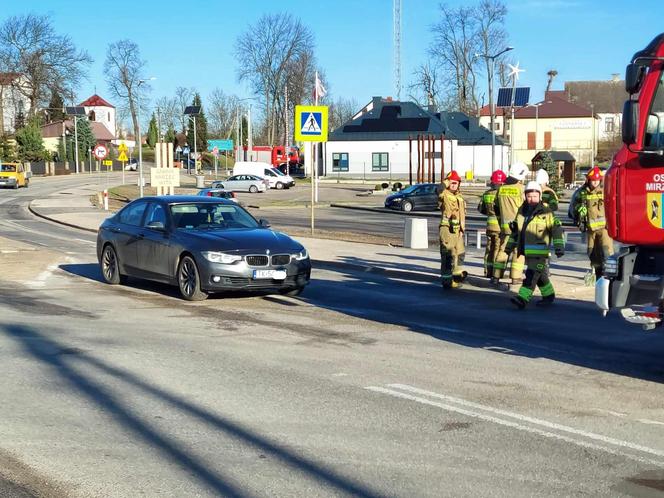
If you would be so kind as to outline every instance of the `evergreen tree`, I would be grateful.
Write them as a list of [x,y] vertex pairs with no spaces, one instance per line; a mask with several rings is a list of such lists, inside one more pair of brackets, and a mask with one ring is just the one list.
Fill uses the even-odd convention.
[[19,110],[15,118],[15,129],[18,130],[25,127],[25,116],[22,110]]
[[96,145],[96,138],[93,133],[89,122],[87,118],[79,118],[77,126],[78,143],[79,157],[79,161],[85,160],[88,156],[88,151]]
[[175,130],[172,125],[173,124],[169,124],[167,131],[164,137],[164,141],[167,143],[170,143],[175,145],[176,139],[176,135]]
[[545,169],[549,176],[549,187],[556,192],[559,197],[562,193],[564,188],[564,184],[563,180],[559,175],[559,170],[558,165],[551,157],[550,153],[546,150],[542,155],[542,159],[540,164],[541,168]]
[[148,131],[146,139],[146,142],[149,147],[154,148],[159,139],[156,118],[153,112],[151,119],[149,123]]
[[40,120],[35,116],[22,128],[17,131],[15,136],[18,147],[18,158],[23,161],[41,161],[47,159],[49,155],[43,145],[43,140],[41,132]]
[[[196,93],[191,104],[197,106],[201,106],[200,114],[195,116],[196,128],[196,150],[199,152],[204,152],[207,148],[207,120],[205,116],[201,102],[200,94]],[[189,124],[189,128],[187,134],[187,142],[191,147],[193,152],[194,137],[193,124],[194,119],[192,115]]]
[[10,143],[6,134],[2,134],[0,138],[0,161],[13,161],[15,158],[15,154],[14,149]]
[[65,162],[66,160],[65,141],[61,138],[58,142],[57,157],[57,161],[60,162]]
[[64,107],[64,102],[61,96],[57,91],[52,91],[51,98],[48,106],[47,115],[48,116],[47,123],[51,123],[56,121],[65,120]]

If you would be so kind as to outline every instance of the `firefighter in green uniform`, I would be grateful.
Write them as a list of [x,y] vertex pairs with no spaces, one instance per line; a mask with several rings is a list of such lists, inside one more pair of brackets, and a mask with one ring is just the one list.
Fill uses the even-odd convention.
[[486,191],[482,196],[478,207],[478,211],[487,216],[486,223],[486,245],[484,259],[484,275],[489,278],[493,278],[493,266],[500,247],[500,226],[496,215],[494,206],[497,190],[505,181],[507,177],[505,173],[501,170],[497,170],[490,176],[491,188]]
[[456,171],[450,171],[444,182],[446,187],[439,196],[439,206],[441,213],[441,219],[439,228],[441,263],[441,272],[442,286],[447,289],[460,287],[467,274],[462,268],[465,256],[465,249],[463,233],[465,229],[466,204],[460,192],[460,177]]
[[574,197],[570,211],[573,213],[575,222],[582,232],[586,232],[587,238],[587,252],[596,278],[602,277],[605,260],[613,253],[613,243],[607,232],[604,205],[604,193],[601,184],[603,174],[597,166],[588,171],[586,183]]
[[541,169],[537,171],[537,172],[535,181],[541,186],[542,190],[542,202],[546,207],[550,208],[553,212],[557,211],[558,207],[559,201],[558,197],[555,191],[548,186],[549,180],[549,175],[545,169]]
[[516,249],[519,254],[525,256],[526,268],[525,279],[517,295],[511,298],[511,302],[519,309],[524,309],[531,299],[537,286],[543,298],[536,305],[548,306],[552,304],[555,298],[554,288],[549,278],[549,269],[550,247],[552,243],[557,257],[564,256],[564,243],[562,226],[549,207],[545,207],[541,199],[541,185],[534,181],[528,183],[525,189],[525,202],[519,210],[516,220],[512,224],[512,232],[506,248],[508,252]]
[[518,162],[511,165],[508,178],[498,189],[494,205],[500,226],[500,248],[493,266],[493,276],[492,283],[497,284],[504,275],[508,261],[511,257],[510,277],[512,286],[520,284],[523,278],[524,262],[523,256],[519,256],[515,251],[509,253],[505,251],[511,232],[510,225],[516,218],[519,209],[523,203],[524,189],[523,183],[528,172],[528,168],[523,162]]

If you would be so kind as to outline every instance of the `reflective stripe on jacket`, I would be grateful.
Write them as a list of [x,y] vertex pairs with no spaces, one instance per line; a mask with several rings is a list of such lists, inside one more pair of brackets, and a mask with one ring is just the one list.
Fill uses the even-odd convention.
[[551,244],[558,248],[564,248],[563,230],[561,223],[549,208],[540,203],[531,212],[527,211],[529,207],[526,203],[519,210],[516,221],[516,226],[508,241],[506,252],[510,252],[517,246],[518,253],[529,257],[548,257]]
[[491,188],[482,195],[478,208],[479,212],[487,216],[486,224],[487,223],[486,230],[492,232],[500,232],[500,226],[495,211],[495,204],[494,206],[497,190],[497,188]]
[[455,194],[446,188],[439,196],[439,207],[441,211],[441,217],[440,226],[450,226],[453,231],[465,230],[465,222],[466,206],[464,198],[458,191]]
[[[579,220],[586,223],[589,230],[593,231],[605,228],[606,224],[604,206],[604,195],[603,188],[598,187],[592,191],[587,183],[581,189],[576,197],[573,207],[573,212],[579,215]],[[586,216],[582,216],[583,208],[585,208]]]
[[507,234],[511,233],[510,225],[516,218],[518,212],[524,201],[524,185],[517,182],[515,183],[507,183],[500,186],[497,192],[494,204],[494,208],[497,215],[500,227],[502,233]]

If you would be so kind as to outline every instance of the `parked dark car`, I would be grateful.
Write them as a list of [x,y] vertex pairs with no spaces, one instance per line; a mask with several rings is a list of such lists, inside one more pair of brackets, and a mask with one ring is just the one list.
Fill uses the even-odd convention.
[[233,290],[248,290],[277,292],[289,295],[298,295],[309,282],[311,265],[308,253],[302,245],[285,234],[272,231],[265,220],[258,221],[246,210],[232,201],[202,196],[160,196],[134,200],[113,216],[104,221],[98,230],[97,254],[104,280],[110,284],[124,283],[129,276],[177,285],[185,300],[204,300],[209,293]]
[[236,192],[229,191],[219,188],[203,188],[198,191],[197,196],[205,196],[210,197],[221,198],[231,200],[235,202],[239,202],[235,193]]
[[442,188],[440,184],[432,183],[422,183],[413,185],[393,194],[389,195],[385,200],[385,208],[400,210],[407,212],[414,210],[436,210],[438,207],[438,197]]

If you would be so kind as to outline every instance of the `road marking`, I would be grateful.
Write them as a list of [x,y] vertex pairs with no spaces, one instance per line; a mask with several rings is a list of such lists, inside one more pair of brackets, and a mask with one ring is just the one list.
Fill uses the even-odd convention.
[[[387,388],[374,386],[364,387],[368,390],[381,393],[458,413],[519,430],[597,450],[664,468],[664,461],[644,457],[620,450],[629,449],[664,459],[664,451],[659,450],[585,431],[540,419],[519,414],[468,401],[458,398],[444,395],[401,384],[389,384]],[[418,394],[446,401],[445,403],[414,395]],[[572,436],[580,436],[595,442],[589,442]],[[604,446],[596,443],[601,442],[618,448]],[[544,428],[566,433],[552,432]],[[407,391],[414,394],[410,394],[401,391]]]
[[42,272],[34,279],[30,281],[24,282],[27,285],[34,288],[43,287],[46,285],[46,280],[59,268],[59,264],[54,264],[49,266],[46,270]]
[[664,422],[657,421],[648,419],[637,419],[637,421],[645,424],[654,425],[660,425],[664,426]]

